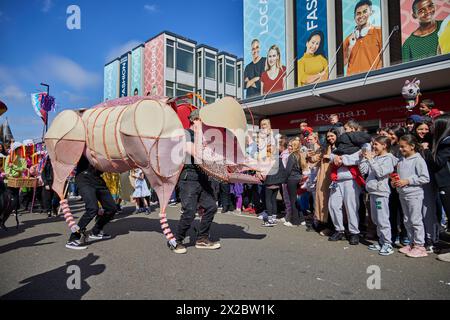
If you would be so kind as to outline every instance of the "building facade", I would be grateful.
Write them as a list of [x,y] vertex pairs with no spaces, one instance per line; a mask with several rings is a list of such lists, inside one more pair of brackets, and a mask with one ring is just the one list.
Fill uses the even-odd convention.
[[[329,127],[327,115],[334,113],[341,115],[341,120],[356,119],[370,130],[378,127],[404,123],[409,115],[419,113],[418,108],[408,113],[401,91],[406,80],[421,79],[421,99],[433,99],[437,108],[450,112],[450,16],[450,2],[446,0],[373,0],[369,1],[351,0],[244,0],[244,84],[253,77],[265,78],[268,85],[263,82],[261,92],[244,90],[243,103],[257,119],[270,118],[274,127],[288,134],[298,133],[299,122],[306,121],[317,130],[323,132]],[[280,78],[276,84],[264,74],[253,74],[258,55],[267,61],[269,56],[278,57]],[[426,36],[415,36],[423,23],[419,23],[421,11],[429,13],[432,32]]]
[[[231,96],[241,100],[243,95],[242,82],[242,60],[231,54],[222,52],[215,48],[203,44],[199,45],[195,41],[170,32],[164,31],[104,66],[104,99],[113,99],[124,96],[137,95],[145,95],[175,97],[184,95],[191,92],[197,93],[209,103],[225,96]],[[197,97],[194,102],[198,105],[203,105]]]

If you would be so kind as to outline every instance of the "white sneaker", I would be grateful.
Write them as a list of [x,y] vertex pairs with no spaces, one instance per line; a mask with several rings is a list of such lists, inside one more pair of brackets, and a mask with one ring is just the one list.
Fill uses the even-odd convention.
[[300,225],[305,226],[306,224],[306,222],[304,221],[300,223],[302,224]]
[[284,222],[283,225],[289,227],[294,227],[294,225],[290,222]]
[[279,221],[284,224],[285,223],[287,222],[285,218],[284,217],[279,220]]

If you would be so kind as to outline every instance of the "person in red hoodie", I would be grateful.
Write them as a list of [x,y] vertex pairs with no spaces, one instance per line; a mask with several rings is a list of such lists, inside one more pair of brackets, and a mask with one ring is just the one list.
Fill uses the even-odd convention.
[[429,118],[433,119],[443,114],[443,112],[435,107],[435,105],[434,101],[429,99],[424,99],[420,104],[419,108],[422,116],[431,117]]

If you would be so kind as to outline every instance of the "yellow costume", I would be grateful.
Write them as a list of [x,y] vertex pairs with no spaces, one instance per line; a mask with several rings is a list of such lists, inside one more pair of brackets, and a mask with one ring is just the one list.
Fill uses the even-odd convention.
[[120,174],[114,173],[103,173],[102,176],[106,183],[107,187],[111,193],[112,196],[115,201],[119,198],[120,188]]
[[[302,58],[298,60],[297,64],[298,68],[298,85],[303,86],[309,84],[307,81],[308,77],[316,75],[328,69],[328,61],[321,55],[316,55],[305,53]],[[327,80],[329,77],[322,77],[321,81]]]

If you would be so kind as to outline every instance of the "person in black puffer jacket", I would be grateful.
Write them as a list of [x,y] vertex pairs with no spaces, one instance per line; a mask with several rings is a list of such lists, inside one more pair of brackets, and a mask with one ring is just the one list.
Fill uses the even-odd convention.
[[[433,146],[430,152],[425,152],[425,159],[430,166],[430,170],[434,176],[439,192],[439,196],[440,198],[449,222],[450,222],[450,114],[446,114],[436,118],[434,122],[434,129]],[[446,253],[438,255],[438,259],[446,262],[450,262],[450,253]]]

